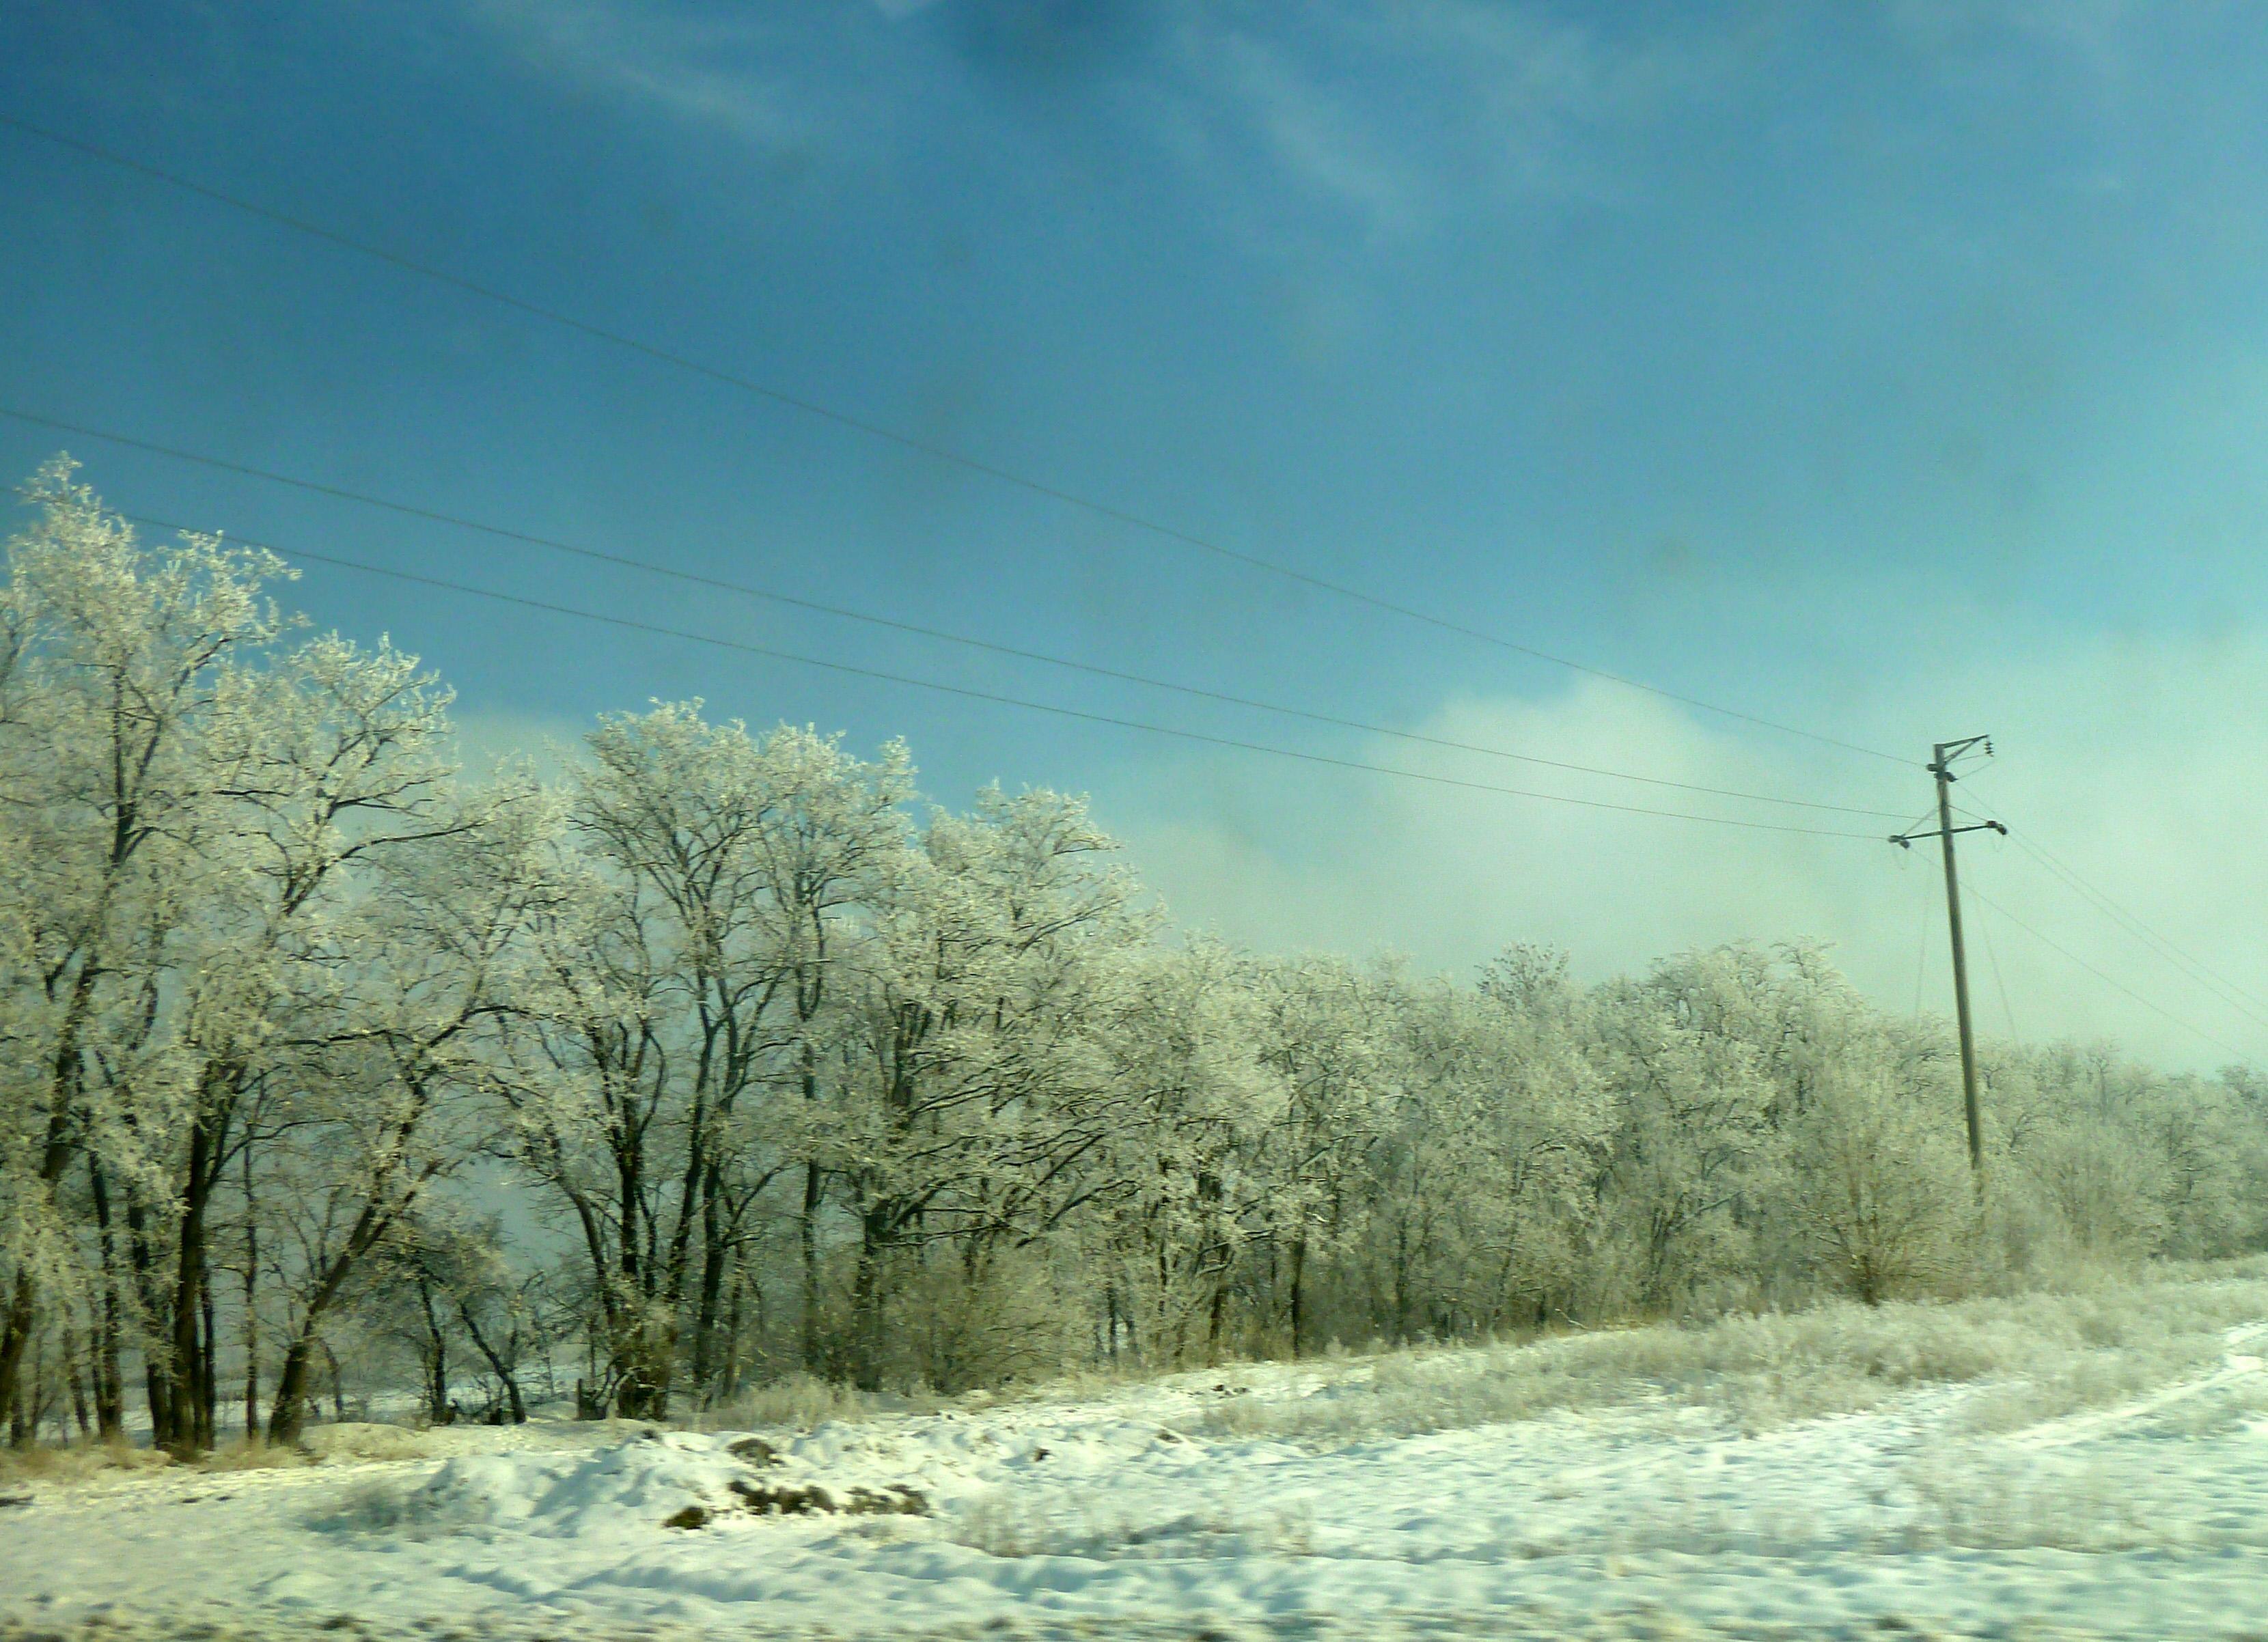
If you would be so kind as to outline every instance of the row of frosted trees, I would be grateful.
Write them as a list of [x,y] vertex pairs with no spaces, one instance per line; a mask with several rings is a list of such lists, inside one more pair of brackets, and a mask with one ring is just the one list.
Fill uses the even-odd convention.
[[1970,1180],[1944,1032],[1870,1011],[1809,948],[1723,949],[1667,961],[1643,978],[1580,989],[1552,954],[1514,947],[1470,986],[1332,958],[1270,960],[1170,936],[1077,801],[988,791],[968,813],[919,812],[902,747],[865,762],[806,730],[752,733],[681,703],[603,722],[559,783],[453,767],[444,690],[406,655],[305,633],[272,600],[281,564],[210,539],[145,547],[58,462],[38,475],[0,600],[0,1405],[18,1443],[49,1429],[199,1449],[237,1425],[289,1441],[324,1395],[389,1374],[440,1419],[475,1385],[499,1418],[577,1382],[585,1411],[654,1417],[788,1374],[957,1389],[1101,1359],[1161,1366],[1344,1341],[1443,1339],[1631,1314],[2023,1282],[2066,1262],[2235,1252],[2268,1233],[2268,1100],[2247,1075],[2165,1079],[2092,1049],[1989,1049],[1990,1189]]

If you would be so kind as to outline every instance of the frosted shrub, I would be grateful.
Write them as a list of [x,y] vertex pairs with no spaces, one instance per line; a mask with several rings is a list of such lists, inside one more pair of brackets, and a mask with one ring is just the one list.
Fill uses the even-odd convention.
[[2066,1233],[2090,1255],[2114,1259],[2136,1259],[2156,1253],[2169,1233],[2163,1201],[2168,1186],[2156,1159],[2107,1123],[2084,1119],[2056,1130],[2021,1156],[2020,1164],[2058,1213]]
[[1823,1081],[1797,1128],[1789,1172],[1790,1206],[1809,1251],[1828,1283],[1868,1304],[1944,1287],[1972,1265],[1975,1197],[1966,1159],[1941,1121],[1933,1121],[1881,1070],[1839,1067]]
[[898,1392],[872,1393],[798,1372],[776,1381],[748,1388],[699,1415],[695,1423],[704,1431],[737,1431],[775,1426],[807,1430],[829,1422],[858,1422],[885,1413],[932,1411],[940,1405],[939,1398],[922,1386]]
[[951,1256],[915,1270],[890,1306],[891,1377],[895,1382],[931,1387],[949,1395],[978,1387],[1049,1376],[1072,1359],[1078,1346],[1076,1307],[1057,1289],[1042,1263],[1005,1250],[973,1265]]

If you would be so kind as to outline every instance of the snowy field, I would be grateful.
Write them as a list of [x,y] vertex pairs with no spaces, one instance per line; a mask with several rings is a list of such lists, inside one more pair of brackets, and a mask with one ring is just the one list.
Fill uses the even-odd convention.
[[1860,1311],[1567,1337],[1528,1346],[1252,1366],[752,1433],[541,1423],[515,1430],[333,1428],[322,1462],[280,1469],[59,1472],[1,1483],[0,1635],[934,1638],[1778,1637],[2268,1637],[2268,1283],[2223,1277],[2077,1298]]

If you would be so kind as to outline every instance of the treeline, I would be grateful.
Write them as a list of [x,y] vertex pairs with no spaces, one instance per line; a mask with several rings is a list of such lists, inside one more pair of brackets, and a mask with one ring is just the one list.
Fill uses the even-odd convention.
[[2163,1078],[2096,1048],[1988,1046],[1986,1189],[1970,1180],[1948,1035],[1867,1007],[1811,947],[1728,948],[1668,959],[1642,977],[1580,988],[1555,954],[1515,946],[1469,985],[1337,958],[1270,959],[1170,936],[1078,800],[987,791],[966,814],[920,810],[902,747],[863,761],[809,731],[710,723],[695,703],[604,720],[562,781],[453,767],[444,690],[407,655],[306,634],[272,601],[281,563],[208,538],[146,548],[58,462],[36,476],[0,602],[0,1404],[19,1444],[48,1429],[114,1437],[144,1402],[158,1442],[191,1452],[237,1421],[284,1442],[374,1350],[417,1366],[435,1418],[473,1381],[511,1418],[569,1361],[588,1411],[657,1417],[789,1374],[954,1390],[1099,1360],[1164,1366],[1352,1342],[1462,1338],[1561,1322],[2023,1283],[2066,1262],[2231,1254],[2268,1241],[2268,1088],[2247,1072]]

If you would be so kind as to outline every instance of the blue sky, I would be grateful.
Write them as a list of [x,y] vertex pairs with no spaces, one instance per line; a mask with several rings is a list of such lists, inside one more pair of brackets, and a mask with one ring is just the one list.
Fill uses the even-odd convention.
[[[1679,691],[1915,756],[1935,737],[1992,730],[2006,765],[1977,786],[2216,969],[2268,993],[2257,848],[2268,506],[2268,11],[2207,2],[1727,5],[969,1],[666,6],[654,0],[236,5],[20,0],[0,15],[0,108],[893,428],[1254,553]],[[1919,812],[1922,775],[1694,712],[1354,606],[793,413],[0,129],[0,402],[822,600],[1332,713],[1580,761]],[[395,637],[445,670],[485,745],[571,734],[597,712],[698,694],[719,714],[908,739],[939,799],[989,779],[1086,790],[1182,919],[1265,945],[1399,949],[1462,970],[1508,939],[1554,940],[1596,974],[1704,939],[1819,935],[1886,1004],[1938,1003],[1926,862],[1867,843],[1785,839],[1385,783],[955,700],[312,568],[298,593],[322,624]],[[0,420],[0,468],[17,475],[64,444],[119,506],[875,666],[1342,756],[1644,804],[1659,796],[1219,709],[622,574]],[[2014,851],[1977,851],[1978,887],[2214,1038],[2213,1048],[2004,927],[2007,1016],[2026,1034],[2104,1030],[2183,1062],[2268,1053],[2268,1032],[2150,962]]]

